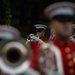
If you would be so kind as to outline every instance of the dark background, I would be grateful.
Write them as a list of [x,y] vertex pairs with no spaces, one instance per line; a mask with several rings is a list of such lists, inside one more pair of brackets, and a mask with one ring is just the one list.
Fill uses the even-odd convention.
[[[66,1],[75,2],[74,0],[55,0],[57,1],[51,0],[0,0],[0,24],[2,25],[3,24],[7,24],[13,26],[17,28],[21,31],[23,37],[25,37],[30,33],[34,33],[35,32],[34,25],[38,23],[44,24],[48,25],[48,21],[46,20],[43,12],[46,7],[47,6],[55,2],[64,1]],[[49,31],[47,28],[47,33],[46,34],[48,38],[49,32]]]

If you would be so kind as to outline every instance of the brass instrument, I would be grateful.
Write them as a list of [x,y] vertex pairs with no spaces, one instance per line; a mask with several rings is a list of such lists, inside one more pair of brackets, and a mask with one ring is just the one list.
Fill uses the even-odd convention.
[[16,28],[6,25],[1,25],[0,28],[0,70],[2,74],[3,75],[17,75],[25,73],[25,70],[26,72],[29,67],[31,62],[31,50],[27,47],[24,39],[21,39],[20,33]]
[[33,40],[35,40],[39,42],[41,46],[40,47],[40,48],[37,60],[38,62],[38,68],[46,75],[64,75],[63,65],[62,60],[61,53],[58,47],[54,45],[52,41],[48,43],[43,42],[39,37],[36,37],[36,35],[32,35],[30,38]]
[[0,46],[0,56],[1,54],[0,59],[0,68],[1,70],[4,74],[15,75],[24,73],[30,65],[31,55],[31,51],[27,49],[27,47],[25,45],[25,41],[24,40],[20,41],[22,40],[16,41],[18,40],[14,40],[10,41],[2,41],[1,45]]

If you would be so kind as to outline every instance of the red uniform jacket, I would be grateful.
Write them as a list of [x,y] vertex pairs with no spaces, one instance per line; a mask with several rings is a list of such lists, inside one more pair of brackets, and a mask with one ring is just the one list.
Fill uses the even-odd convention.
[[[70,40],[69,40],[65,42],[59,40],[55,38],[54,37],[53,41],[56,46],[58,46],[58,47],[60,50],[62,58],[63,63],[64,73],[66,75],[75,75],[75,43]],[[60,62],[60,61],[59,60],[59,62]]]
[[[31,66],[33,68],[36,70],[38,70],[38,65],[37,60],[39,51],[40,45],[38,42],[31,42],[31,46],[33,47],[33,53]],[[42,40],[45,42],[49,42],[49,40],[47,38],[43,37],[41,37],[41,41]]]

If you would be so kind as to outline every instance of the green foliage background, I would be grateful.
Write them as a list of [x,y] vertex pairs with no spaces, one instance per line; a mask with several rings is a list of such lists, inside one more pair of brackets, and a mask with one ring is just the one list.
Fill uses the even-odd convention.
[[9,25],[11,24],[11,15],[10,4],[10,0],[0,0],[0,24]]
[[[11,25],[19,29],[22,34],[23,37],[25,37],[30,33],[35,32],[33,27],[34,27],[35,24],[39,23],[44,24],[48,26],[48,22],[45,18],[43,12],[44,9],[49,5],[55,2],[64,1],[68,1],[75,2],[75,0],[55,0],[57,1],[53,0],[0,0],[0,24],[3,25],[1,24],[7,25]],[[47,29],[46,36],[47,38],[49,35],[49,31],[50,33],[49,29]]]

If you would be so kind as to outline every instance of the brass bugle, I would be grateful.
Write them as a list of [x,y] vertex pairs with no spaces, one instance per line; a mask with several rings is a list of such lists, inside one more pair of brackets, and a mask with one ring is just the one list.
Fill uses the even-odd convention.
[[0,64],[1,71],[6,74],[14,75],[19,74],[21,74],[26,71],[30,64],[31,56],[31,51],[28,49],[27,48],[25,45],[25,41],[10,41],[2,43],[1,51]]

